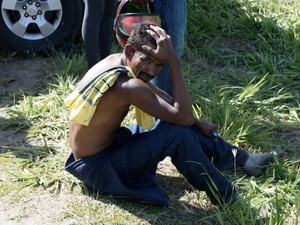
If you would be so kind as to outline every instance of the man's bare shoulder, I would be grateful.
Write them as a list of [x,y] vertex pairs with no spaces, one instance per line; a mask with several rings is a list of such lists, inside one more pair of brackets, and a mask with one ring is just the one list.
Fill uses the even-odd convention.
[[98,68],[102,68],[115,66],[120,65],[122,64],[121,57],[122,54],[120,53],[114,53],[116,54],[112,54],[108,56],[99,62],[93,67]]
[[95,65],[85,74],[83,78],[79,84],[79,85],[87,79],[89,79],[89,77],[93,76],[96,74],[100,74],[107,69],[108,69],[114,66],[122,65],[121,58],[121,54],[119,53],[115,53],[117,54],[112,54],[107,57],[99,62]]

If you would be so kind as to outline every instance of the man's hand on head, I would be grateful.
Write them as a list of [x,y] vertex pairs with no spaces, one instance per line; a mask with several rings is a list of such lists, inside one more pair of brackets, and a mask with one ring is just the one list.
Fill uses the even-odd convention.
[[147,45],[142,46],[142,49],[149,54],[157,59],[165,62],[168,63],[172,62],[175,59],[177,59],[171,40],[171,37],[167,34],[165,30],[157,26],[153,26],[151,25],[149,30],[148,31],[155,40],[157,45],[156,49],[154,49]]

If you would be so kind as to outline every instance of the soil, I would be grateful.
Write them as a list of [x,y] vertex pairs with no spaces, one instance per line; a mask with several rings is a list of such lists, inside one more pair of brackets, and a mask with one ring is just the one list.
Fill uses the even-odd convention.
[[[2,98],[3,95],[12,95],[19,92],[23,92],[25,93],[30,91],[32,93],[37,92],[40,88],[40,84],[43,78],[42,61],[37,59],[18,59],[15,60],[0,61],[0,93],[1,95],[0,106],[3,107],[8,104],[13,104],[13,102],[8,102],[8,99]],[[9,99],[12,100],[14,99]]]
[[[72,217],[67,213],[71,198],[77,204],[85,200],[89,196],[77,195],[67,192],[62,192],[58,194],[52,194],[50,190],[27,188],[19,190],[13,190],[8,194],[0,197],[1,206],[0,209],[0,224],[6,225],[25,224],[31,225],[38,224],[48,225],[52,224],[67,225],[76,224],[76,214]],[[7,106],[13,105],[16,98],[24,93],[39,94],[43,93],[43,86],[42,82],[45,77],[42,64],[44,59],[10,59],[5,61],[0,59],[0,125],[8,118],[3,109]],[[0,154],[5,153],[7,146],[14,146],[22,140],[26,136],[26,132],[17,132],[11,127],[6,129],[0,129]],[[175,169],[168,158],[159,164],[158,173],[165,175],[169,175],[174,174]],[[5,175],[11,171],[1,171],[0,165],[0,187],[5,186]]]
[[[17,224],[53,224],[49,218],[53,218],[53,209],[61,209],[64,204],[60,204],[60,197],[53,197],[45,191],[41,191],[40,193],[30,193],[29,190],[21,190],[23,197],[17,200],[11,200],[15,194],[13,191],[9,194],[1,197],[0,224],[10,225]],[[43,71],[41,62],[36,59],[18,59],[12,60],[0,61],[0,123],[5,121],[8,118],[3,109],[7,106],[13,105],[15,96],[28,92],[34,92],[39,90],[39,84],[43,77]],[[16,132],[13,128],[9,128],[0,131],[0,153],[4,153],[7,146],[14,146],[25,137],[26,133],[24,132]],[[1,177],[5,177],[3,170],[0,179],[1,183],[4,179]]]
[[[2,109],[7,106],[13,105],[16,97],[20,96],[24,93],[29,92],[33,93],[37,92],[41,89],[40,84],[43,78],[43,71],[41,61],[36,59],[19,59],[13,60],[0,61],[0,122],[6,120],[7,116]],[[18,132],[16,133],[14,129],[9,128],[5,130],[0,130],[0,146],[12,146],[24,137],[24,132]],[[2,151],[0,148],[0,153]]]

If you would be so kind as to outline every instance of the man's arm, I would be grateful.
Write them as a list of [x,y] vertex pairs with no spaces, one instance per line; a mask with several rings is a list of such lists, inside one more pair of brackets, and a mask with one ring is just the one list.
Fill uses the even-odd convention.
[[153,85],[151,82],[148,82],[147,84],[155,94],[159,96],[163,99],[170,104],[172,104],[173,100],[173,99],[169,94]]
[[[214,124],[207,122],[203,120],[199,120],[198,118],[194,117],[194,124],[199,130],[201,132],[205,135],[211,138],[216,139],[212,134],[213,131],[217,131],[217,126]],[[162,98],[169,103],[172,104],[173,99],[172,98],[169,94],[160,89],[156,87],[151,83],[149,81],[148,85],[152,90],[153,92]]]
[[[152,116],[163,120],[177,124],[189,126],[193,124],[194,122],[191,100],[182,74],[180,64],[172,46],[171,39],[161,27],[151,26],[147,32],[154,38],[156,43],[155,48],[153,44],[147,45],[143,45],[140,50],[146,56],[147,60],[143,58],[138,62],[139,58],[136,52],[132,51],[131,45],[126,45],[123,54],[123,58],[124,64],[128,66],[131,65],[134,69],[138,70],[136,66],[137,65],[140,70],[140,74],[147,73],[147,71],[142,71],[150,69],[150,71],[155,67],[165,63],[169,64],[171,69],[171,76],[174,96],[171,99],[167,94],[152,87],[142,79],[129,79],[125,77],[119,77],[115,86],[112,92],[126,105],[133,105]],[[134,64],[136,62],[141,64]]]
[[153,49],[148,46],[143,46],[143,50],[147,52],[154,57],[168,64],[170,69],[171,78],[172,84],[172,106],[176,109],[176,113],[180,116],[187,117],[185,121],[189,120],[190,125],[194,123],[191,99],[183,77],[179,59],[177,57],[173,48],[170,36],[161,28],[155,26],[151,26],[151,30],[148,32],[155,38],[157,45],[156,49]]
[[[213,131],[217,131],[217,126],[214,124],[207,122],[203,120],[200,120],[195,117],[194,120],[194,125],[198,128],[200,132],[207,136],[211,138],[216,139],[212,134]],[[162,98],[169,103],[172,104],[173,99],[172,98],[169,94],[160,89],[156,87],[151,83],[149,81],[148,85],[152,90],[153,92]]]

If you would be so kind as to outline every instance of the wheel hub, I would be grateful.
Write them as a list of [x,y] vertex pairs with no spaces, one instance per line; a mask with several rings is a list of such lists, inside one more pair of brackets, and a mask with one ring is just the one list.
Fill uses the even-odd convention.
[[36,16],[38,12],[38,8],[34,6],[32,6],[28,7],[29,8],[25,11],[30,15],[28,16]]
[[41,9],[40,8],[40,3],[36,2],[34,2],[31,0],[29,0],[26,4],[22,6],[22,9],[25,11],[24,14],[25,17],[30,17],[35,20],[37,17],[37,15],[41,15],[43,13]]

